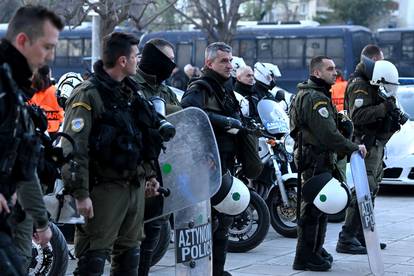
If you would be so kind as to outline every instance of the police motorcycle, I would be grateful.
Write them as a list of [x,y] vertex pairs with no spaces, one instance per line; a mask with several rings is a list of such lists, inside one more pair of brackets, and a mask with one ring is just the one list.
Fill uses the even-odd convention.
[[[69,252],[66,240],[58,225],[62,223],[83,223],[83,218],[76,213],[76,208],[74,200],[68,195],[64,194],[63,187],[59,175],[59,168],[65,163],[71,162],[73,151],[76,151],[76,146],[71,137],[63,133],[57,133],[55,137],[65,137],[72,145],[73,149],[72,153],[64,156],[61,148],[53,146],[53,142],[45,133],[42,137],[44,147],[43,149],[44,155],[43,160],[40,165],[39,177],[42,184],[46,186],[46,194],[55,188],[55,190],[52,194],[48,194],[43,197],[49,216],[49,225],[52,232],[52,237],[47,246],[43,248],[32,240],[32,260],[29,269],[29,275],[65,275],[68,264],[69,256]],[[52,178],[53,182],[49,182]]]

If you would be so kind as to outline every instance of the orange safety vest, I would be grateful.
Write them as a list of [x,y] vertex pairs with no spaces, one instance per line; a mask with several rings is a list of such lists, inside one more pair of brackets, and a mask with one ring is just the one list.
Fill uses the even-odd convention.
[[344,95],[347,85],[347,81],[337,81],[331,88],[331,98],[334,105],[336,106],[338,112],[344,110]]
[[61,122],[62,124],[64,116],[64,111],[59,105],[57,101],[56,92],[56,87],[52,85],[44,90],[36,92],[33,96],[29,101],[29,104],[34,104],[42,108],[45,112],[47,117],[48,123],[48,127],[47,131],[50,133],[58,132]]

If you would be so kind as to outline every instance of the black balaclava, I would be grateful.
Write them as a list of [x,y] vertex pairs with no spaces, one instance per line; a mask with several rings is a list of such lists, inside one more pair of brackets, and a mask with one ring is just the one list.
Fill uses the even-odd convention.
[[173,70],[177,65],[172,61],[161,51],[155,46],[151,43],[146,43],[144,47],[142,52],[142,56],[139,64],[139,68],[145,73],[151,75],[156,76],[156,80],[159,85],[165,80],[169,78]]

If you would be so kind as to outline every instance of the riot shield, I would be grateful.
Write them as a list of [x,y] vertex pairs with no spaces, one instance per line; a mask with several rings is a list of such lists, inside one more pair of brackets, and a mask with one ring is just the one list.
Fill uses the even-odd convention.
[[196,204],[188,208],[182,209],[174,214],[175,240],[175,275],[180,276],[188,276],[211,275],[212,271],[212,232],[210,199]]
[[177,211],[207,200],[218,191],[221,183],[221,168],[219,155],[216,140],[209,120],[207,114],[198,108],[191,107],[167,116],[167,120],[175,126],[176,130],[176,134],[170,141],[165,143],[166,148],[160,155],[159,160],[163,189],[167,192],[159,199],[163,201],[161,214],[146,220],[151,220]]
[[351,157],[350,161],[353,181],[355,188],[358,205],[360,213],[363,233],[364,235],[370,268],[374,275],[384,275],[384,265],[380,248],[380,243],[376,229],[374,213],[366,170],[365,163],[359,152],[354,152]]

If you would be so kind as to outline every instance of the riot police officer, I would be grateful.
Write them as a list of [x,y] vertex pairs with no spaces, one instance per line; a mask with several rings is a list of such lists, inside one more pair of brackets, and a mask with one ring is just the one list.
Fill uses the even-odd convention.
[[[351,77],[346,88],[344,105],[354,124],[354,129],[353,141],[364,144],[368,151],[365,163],[372,200],[374,201],[379,189],[379,182],[381,181],[383,168],[382,163],[384,152],[384,146],[394,133],[399,130],[400,124],[397,111],[399,110],[396,105],[395,94],[387,98],[381,96],[379,82],[371,85],[374,67],[377,61],[383,61],[383,54],[380,48],[375,45],[368,45],[361,51],[361,61],[357,66],[355,71]],[[354,195],[350,206],[347,210],[346,219],[339,237],[336,249],[337,252],[351,254],[366,254],[365,241],[362,233],[360,217],[359,211],[355,195]],[[391,68],[385,68],[385,71],[377,78],[390,81],[390,84],[398,82],[398,73],[392,64]],[[397,72],[393,80],[388,80],[388,76],[393,72]],[[380,244],[381,249],[387,247],[385,243]]]
[[[179,102],[176,96],[169,87],[163,84],[166,79],[170,77],[171,73],[175,66],[174,59],[174,49],[172,44],[165,40],[159,39],[152,39],[145,44],[137,70],[137,74],[132,77],[137,83],[139,88],[138,93],[142,95],[145,99],[150,99],[154,97],[159,97],[165,101],[166,115],[170,114],[181,109]],[[144,226],[145,237],[141,244],[140,249],[139,276],[148,275],[155,247],[160,238],[160,232],[163,223],[168,223],[168,217],[147,222]],[[157,214],[151,214],[155,210],[159,210],[156,205],[160,201],[156,198],[146,199],[145,217],[148,218]],[[161,180],[159,174],[157,180]]]
[[[240,118],[240,111],[238,107],[238,103],[231,87],[233,87],[226,84],[230,79],[232,67],[231,63],[232,57],[232,48],[227,44],[220,42],[216,42],[207,46],[205,53],[205,65],[203,69],[201,78],[190,83],[188,88],[182,99],[181,105],[184,107],[194,106],[202,109],[207,112],[212,123],[216,138],[219,150],[223,175],[228,170],[233,171],[236,152],[236,135],[227,132],[223,125],[221,119],[225,120],[224,126],[227,120],[236,124]],[[212,209],[213,217],[213,223],[216,222],[216,229],[213,235],[213,276],[231,275],[224,271],[227,250],[229,226],[232,224],[232,218],[222,213],[220,213]]]
[[[58,40],[59,30],[63,29],[63,23],[57,15],[44,7],[30,5],[19,8],[9,22],[5,38],[0,42],[0,94],[0,122],[1,126],[0,139],[0,201],[2,206],[0,224],[0,231],[3,238],[11,237],[3,233],[13,234],[13,243],[17,246],[18,254],[12,253],[14,259],[18,255],[24,257],[23,263],[16,269],[26,272],[31,260],[31,240],[34,226],[35,230],[34,236],[42,246],[46,245],[51,237],[47,214],[42,197],[42,193],[36,173],[40,150],[40,141],[35,129],[45,130],[46,118],[41,113],[24,103],[36,92],[31,89],[31,78],[34,70],[44,65],[54,57],[54,49]],[[19,205],[13,209],[12,219],[14,223],[9,224],[5,217],[7,210],[5,201],[11,202],[11,197],[17,191]],[[1,242],[0,251],[14,250],[9,238],[8,243]],[[7,265],[3,266],[3,259],[0,266],[7,272]],[[10,256],[9,252],[2,256]]]
[[[333,60],[324,56],[317,56],[310,61],[310,77],[307,81],[298,85],[299,90],[290,110],[291,135],[295,138],[298,146],[298,137],[302,136],[302,149],[296,148],[295,153],[295,160],[296,164],[300,163],[303,172],[302,176],[304,181],[326,172],[332,174],[334,166],[336,153],[350,154],[358,149],[364,157],[366,150],[364,145],[358,145],[348,140],[338,131],[337,122],[337,112],[330,99],[330,87],[335,82],[336,72]],[[323,247],[326,232],[327,220],[327,215],[322,212],[311,203],[303,201],[301,202],[300,219],[298,223],[298,239],[295,259],[293,265],[294,270],[302,270],[325,271],[330,269],[333,258]],[[303,158],[298,160],[300,153]]]
[[[73,137],[79,149],[74,155],[72,163],[64,166],[62,170],[62,176],[65,186],[75,198],[78,212],[86,217],[86,223],[76,229],[75,255],[79,258],[75,275],[103,275],[105,261],[112,253],[111,275],[138,275],[139,243],[143,236],[144,194],[148,197],[158,195],[159,184],[155,177],[155,165],[161,146],[158,142],[163,140],[162,133],[158,131],[160,120],[153,107],[137,93],[138,88],[135,82],[129,77],[135,74],[138,60],[138,40],[133,36],[125,33],[115,32],[104,38],[102,60],[95,62],[93,76],[75,88],[66,105],[64,132]],[[66,152],[70,149],[70,144],[63,138],[62,146]]]

